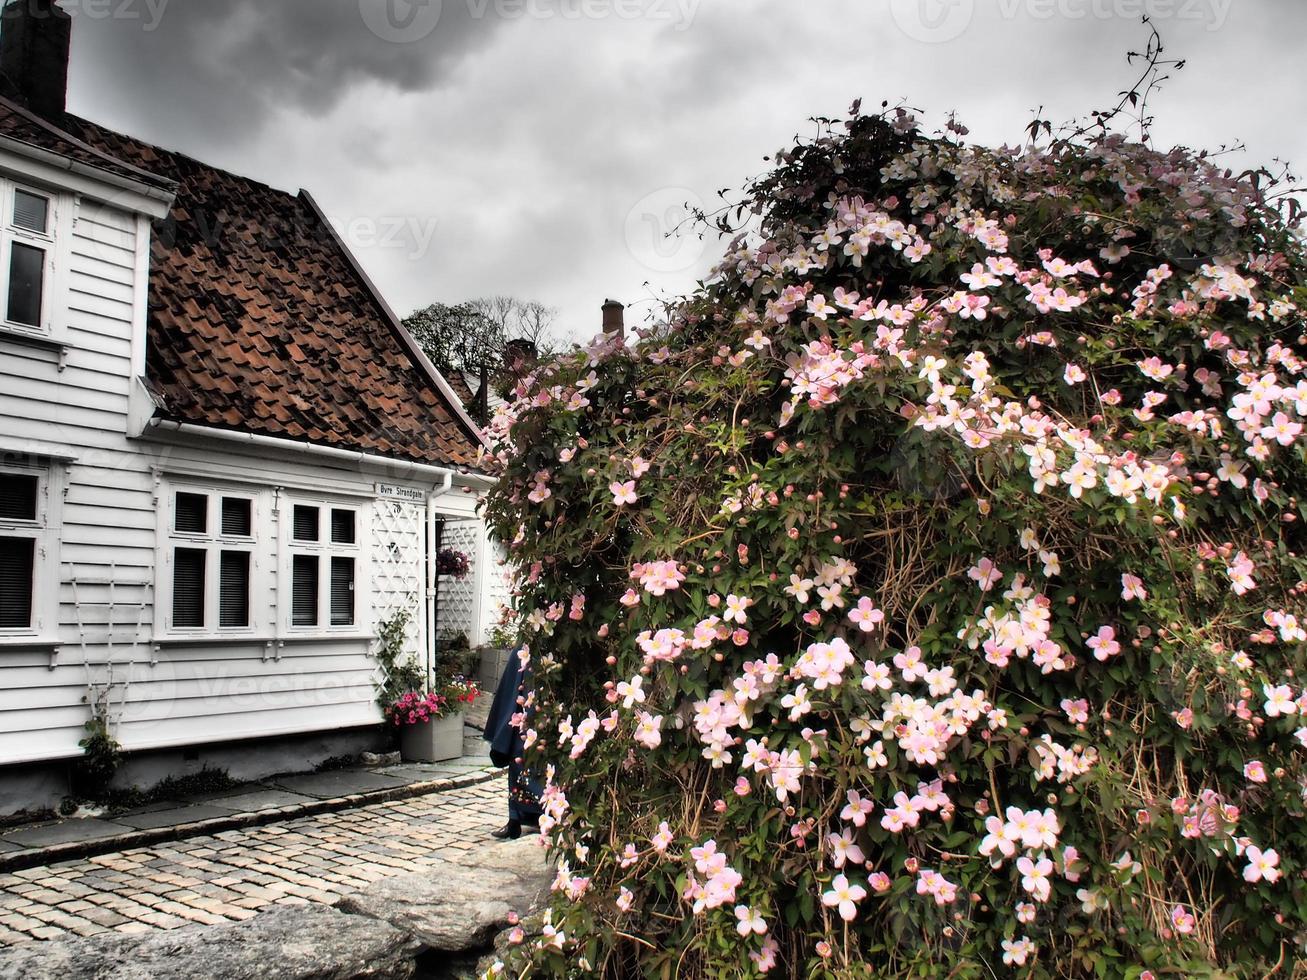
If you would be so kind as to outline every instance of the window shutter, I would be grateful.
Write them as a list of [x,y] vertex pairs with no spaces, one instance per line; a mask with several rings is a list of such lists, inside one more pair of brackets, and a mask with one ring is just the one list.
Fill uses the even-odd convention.
[[294,555],[293,559],[292,590],[292,626],[313,626],[318,624],[319,558],[313,555]]
[[246,552],[222,552],[220,560],[219,602],[219,627],[229,628],[249,626],[250,600],[250,554]]
[[9,322],[39,327],[42,322],[42,299],[46,255],[45,250],[15,241],[11,247],[11,256],[7,314]]
[[295,540],[316,542],[319,538],[319,509],[315,507],[302,505],[296,505],[294,509],[293,524],[293,535]]
[[198,549],[176,548],[174,554],[173,581],[173,628],[202,628],[204,624],[205,584],[205,567],[206,551]]
[[355,522],[355,513],[351,510],[333,509],[331,513],[331,539],[334,544],[354,544],[356,539]]
[[243,498],[223,498],[222,507],[221,533],[225,536],[238,537],[250,537],[252,533],[251,501]]
[[14,226],[42,234],[47,234],[49,201],[44,197],[22,190],[16,190],[15,195],[13,219]]
[[208,498],[202,494],[178,492],[176,496],[175,530],[179,533],[188,534],[207,534],[207,520]]
[[29,538],[0,538],[0,628],[11,629],[29,629],[32,625],[33,576],[34,567],[35,541]]
[[0,520],[35,521],[37,516],[38,478],[34,475],[18,473],[0,473]]
[[354,624],[354,585],[355,565],[353,557],[332,557],[331,562],[330,601],[331,607],[331,626],[350,625]]

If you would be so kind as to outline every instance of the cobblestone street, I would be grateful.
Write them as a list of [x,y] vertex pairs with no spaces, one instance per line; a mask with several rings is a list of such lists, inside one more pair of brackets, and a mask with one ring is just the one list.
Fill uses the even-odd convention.
[[134,849],[0,875],[0,946],[70,935],[86,936],[108,931],[135,932],[248,919],[267,906],[334,902],[338,897],[378,879],[413,872],[437,862],[434,854],[442,849],[474,850],[489,841],[488,834],[505,819],[506,801],[502,778],[488,782],[413,798]]

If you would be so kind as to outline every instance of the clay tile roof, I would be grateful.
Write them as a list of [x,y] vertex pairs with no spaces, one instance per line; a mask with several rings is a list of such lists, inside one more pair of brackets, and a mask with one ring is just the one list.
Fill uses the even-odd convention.
[[[433,370],[418,361],[399,327],[307,194],[293,195],[105,129],[69,115],[60,126],[90,150],[176,182],[178,191],[169,217],[154,224],[150,278],[147,380],[162,404],[159,414],[172,420],[257,433],[418,462],[476,469],[480,433],[439,387]],[[0,133],[8,133],[8,121],[0,116]]]
[[155,186],[172,187],[172,182],[167,178],[132,165],[84,142],[7,99],[0,98],[0,135],[38,149],[58,154],[86,166]]
[[461,370],[453,369],[444,372],[445,378],[458,396],[465,407],[470,407],[475,396],[465,375]]

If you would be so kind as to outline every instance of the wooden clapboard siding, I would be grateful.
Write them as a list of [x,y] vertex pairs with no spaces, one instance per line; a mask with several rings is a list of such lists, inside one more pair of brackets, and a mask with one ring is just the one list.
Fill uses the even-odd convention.
[[[88,715],[88,688],[113,678],[115,734],[127,749],[139,750],[348,728],[380,722],[374,686],[378,676],[370,638],[361,634],[266,642],[283,634],[269,610],[254,622],[250,637],[219,641],[160,640],[154,600],[159,558],[159,488],[173,482],[344,495],[368,509],[375,481],[430,489],[430,482],[366,475],[351,463],[182,436],[165,441],[128,438],[137,373],[145,361],[150,226],[140,216],[92,202],[76,203],[66,198],[72,217],[57,242],[54,308],[65,350],[19,342],[0,332],[0,447],[64,459],[52,465],[61,508],[52,574],[38,585],[58,596],[57,615],[43,644],[0,641],[0,765],[76,757]],[[438,506],[455,519],[473,518],[476,498],[456,487]],[[419,505],[406,518],[421,541],[427,510]],[[274,576],[264,583],[274,602],[281,601]],[[422,597],[425,582],[415,577],[410,592]],[[256,564],[273,560],[266,548]]]

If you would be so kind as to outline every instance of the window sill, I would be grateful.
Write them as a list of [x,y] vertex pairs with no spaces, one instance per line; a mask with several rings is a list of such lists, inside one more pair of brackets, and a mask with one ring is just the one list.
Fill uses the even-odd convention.
[[372,641],[378,638],[375,633],[345,632],[337,633],[323,632],[284,635],[279,637],[249,634],[215,635],[208,634],[198,635],[171,634],[153,637],[150,642],[156,646],[185,646],[243,644],[282,644],[308,642],[320,642],[326,640],[353,641]]
[[58,369],[62,371],[66,365],[68,350],[67,344],[43,332],[25,330],[0,322],[0,341],[5,341],[53,354],[57,360]]
[[374,633],[349,633],[323,633],[286,635],[278,637],[249,635],[215,636],[211,635],[195,636],[168,635],[155,637],[151,641],[151,666],[157,665],[159,653],[166,648],[176,649],[186,647],[263,646],[263,661],[280,661],[283,646],[330,642],[351,642],[372,644],[378,639]]
[[52,671],[59,665],[58,660],[59,654],[63,644],[59,638],[40,634],[6,634],[0,636],[0,655],[20,651],[38,651],[48,654],[48,669]]
[[58,647],[62,644],[59,638],[46,635],[32,634],[0,634],[0,649],[5,649],[17,647],[47,650]]

